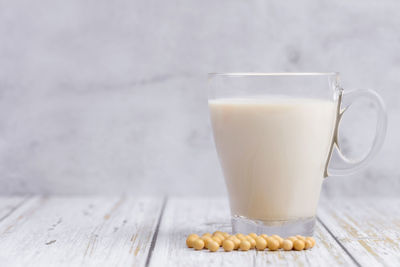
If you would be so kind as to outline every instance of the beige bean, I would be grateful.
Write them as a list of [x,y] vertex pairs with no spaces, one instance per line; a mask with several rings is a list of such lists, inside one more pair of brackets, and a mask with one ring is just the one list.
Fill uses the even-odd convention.
[[240,233],[237,233],[235,236],[240,239],[240,237],[244,237],[244,235]]
[[274,234],[275,235],[271,235],[271,237],[278,239],[282,238],[278,235]]
[[276,239],[277,241],[278,239],[279,244],[279,248],[282,248],[283,238],[282,238],[278,235],[274,235],[270,236]]
[[240,240],[235,236],[231,236],[227,239],[230,240],[232,240],[233,241],[235,246],[234,245],[234,250],[237,250],[239,248],[241,241],[242,240]]
[[204,247],[207,248],[208,248],[208,244],[210,241],[214,241],[211,237],[207,236],[203,237],[200,238],[204,241]]
[[304,236],[298,235],[296,235],[296,237],[297,239],[305,241],[306,240]]
[[193,246],[193,242],[200,237],[196,234],[192,234],[188,236],[186,240],[186,245],[190,248],[194,247]]
[[193,248],[196,250],[200,250],[204,248],[204,241],[200,238],[196,239],[193,243]]
[[269,240],[267,241],[269,250],[274,251],[279,249],[280,243],[276,238],[271,237],[267,239]]
[[223,232],[222,234],[225,238],[225,239],[229,237],[230,236],[227,232]]
[[223,245],[222,245],[225,251],[228,252],[232,251],[234,249],[235,245],[235,244],[232,240],[226,239],[225,241],[224,239]]
[[226,240],[225,239],[225,237],[220,233],[216,233],[218,234],[214,234],[213,237],[217,237],[222,241]]
[[306,237],[306,240],[310,240],[312,244],[311,248],[312,246],[313,248],[316,242],[314,238],[312,237]]
[[305,247],[305,242],[303,240],[297,239],[298,240],[294,241],[293,246],[295,250],[299,251],[304,249]]
[[212,238],[220,247],[222,244],[222,240],[217,236],[213,236]]
[[212,236],[212,234],[210,233],[205,233],[201,236],[204,237],[206,237],[207,236],[211,238]]
[[254,239],[256,239],[258,237],[256,233],[251,233],[247,235],[251,237]]
[[256,245],[256,242],[252,237],[248,236],[247,235],[246,240],[250,242],[251,246],[250,245],[250,249],[254,249]]
[[267,247],[267,242],[263,237],[259,236],[260,237],[257,237],[255,241],[256,241],[256,246],[255,246],[257,250],[262,251]]
[[282,238],[280,238],[276,240],[280,241],[279,242],[279,248],[282,248],[284,239]]
[[216,230],[213,234],[213,236],[217,234],[223,234],[223,232],[217,230],[217,232]]
[[248,251],[250,249],[251,245],[249,241],[245,240],[243,240],[242,242],[241,240],[240,246],[240,250],[244,251]]
[[198,235],[193,233],[194,234],[191,234],[187,237],[189,238],[190,237],[194,237],[198,238],[199,236]]
[[241,235],[237,237],[240,241],[247,240],[247,236]]
[[282,248],[286,251],[292,250],[293,246],[293,242],[289,239],[285,239],[287,240],[284,240],[282,244]]
[[217,242],[213,241],[211,241],[208,243],[208,247],[209,251],[214,252],[216,252],[219,248],[220,247]]
[[312,248],[312,241],[306,239],[304,242],[305,244],[305,248],[304,249],[306,250]]
[[268,236],[266,240],[268,244],[268,242],[272,242],[272,240],[276,240],[276,239],[270,236],[269,237]]

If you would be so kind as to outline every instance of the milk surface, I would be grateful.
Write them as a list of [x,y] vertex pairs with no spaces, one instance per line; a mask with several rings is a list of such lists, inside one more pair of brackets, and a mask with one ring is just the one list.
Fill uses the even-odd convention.
[[315,215],[325,168],[332,140],[335,124],[337,103],[328,101],[311,99],[265,98],[231,98],[210,100],[209,105],[215,142],[228,190],[232,215],[244,216],[250,219],[268,221],[297,219],[311,217]]

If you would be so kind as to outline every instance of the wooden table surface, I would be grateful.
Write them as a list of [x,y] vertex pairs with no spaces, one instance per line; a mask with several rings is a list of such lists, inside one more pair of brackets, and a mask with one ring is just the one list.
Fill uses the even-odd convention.
[[2,197],[0,203],[0,266],[167,266],[315,266],[400,266],[400,199],[386,198],[325,200],[320,203],[315,236],[317,243],[311,251],[267,251],[259,252],[254,250],[246,252],[236,251],[229,253],[221,251],[214,253],[206,251],[195,251],[186,247],[185,242],[186,235],[193,232],[197,233],[212,232],[216,230],[230,231],[229,212],[227,200],[223,198],[127,197],[90,197],[31,196],[27,197]]

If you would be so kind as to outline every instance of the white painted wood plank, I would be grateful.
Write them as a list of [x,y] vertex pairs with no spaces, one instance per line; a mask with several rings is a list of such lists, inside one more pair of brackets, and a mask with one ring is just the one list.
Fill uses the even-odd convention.
[[352,199],[338,199],[323,202],[319,211],[319,217],[334,235],[362,266],[400,266],[400,199],[388,198]]
[[0,258],[1,266],[144,266],[147,258],[153,234],[158,221],[162,206],[163,200],[159,198],[144,198],[136,199],[132,198],[94,197],[81,198],[75,197],[37,197],[30,200],[0,223]]
[[236,251],[226,253],[221,249],[219,252],[213,253],[206,250],[198,251],[187,248],[185,242],[186,236],[190,233],[195,233],[200,234],[217,230],[231,232],[229,213],[229,208],[226,199],[173,198],[168,200],[161,222],[154,251],[149,265],[153,267],[162,266],[231,266],[299,266],[335,266],[339,265],[350,266],[354,265],[353,261],[349,257],[320,224],[317,225],[316,235],[317,245],[311,250],[298,252],[294,251],[288,252],[281,251],[275,252],[268,251],[258,252],[254,250],[246,252]]
[[0,199],[0,221],[4,220],[7,216],[8,216],[14,211],[21,205],[22,205],[25,200],[27,200],[28,197],[22,196],[1,196]]

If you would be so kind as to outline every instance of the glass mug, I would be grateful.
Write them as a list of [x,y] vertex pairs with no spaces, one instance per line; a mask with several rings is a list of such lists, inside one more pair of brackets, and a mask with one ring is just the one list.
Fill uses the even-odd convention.
[[[276,234],[286,236],[299,234],[309,236],[313,235],[315,224],[315,216],[322,184],[325,177],[335,175],[346,175],[354,172],[367,164],[382,146],[386,129],[386,114],[383,101],[376,92],[369,90],[344,91],[339,82],[339,73],[210,73],[209,80],[208,101],[214,138],[216,148],[228,190],[233,232]],[[347,158],[340,151],[337,140],[340,120],[344,112],[355,99],[368,98],[377,109],[378,121],[374,141],[369,151],[363,159],[355,161]],[[335,149],[342,167],[333,169],[328,164]]]

